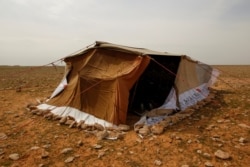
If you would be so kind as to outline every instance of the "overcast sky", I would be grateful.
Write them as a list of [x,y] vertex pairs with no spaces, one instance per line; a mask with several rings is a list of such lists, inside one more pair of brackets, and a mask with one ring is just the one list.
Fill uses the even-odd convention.
[[146,48],[158,51],[163,51],[181,54],[185,54],[204,63],[211,64],[250,64],[250,0],[0,0],[0,65],[44,65],[66,56],[99,40],[129,46]]

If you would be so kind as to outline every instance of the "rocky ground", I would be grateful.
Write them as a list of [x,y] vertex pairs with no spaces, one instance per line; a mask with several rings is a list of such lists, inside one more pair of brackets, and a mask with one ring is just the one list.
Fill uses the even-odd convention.
[[[142,137],[135,133],[132,128],[117,140],[99,140],[93,133],[75,128],[70,128],[65,125],[61,125],[56,121],[45,119],[44,117],[35,115],[25,109],[28,103],[36,103],[36,99],[41,99],[50,95],[60,81],[63,74],[63,67],[37,67],[1,66],[0,69],[0,137],[0,167],[6,167],[10,166],[15,167],[31,166],[29,167],[44,167],[51,166],[55,167],[68,166],[77,166],[138,167],[154,166],[185,167],[200,167],[207,166],[224,167],[237,166],[248,167],[250,162],[250,66],[215,66],[223,72],[218,81],[213,88],[216,95],[214,99],[201,108],[196,110],[192,115],[177,123],[166,128],[163,134],[159,135],[150,135]],[[128,123],[132,127],[132,123],[140,118],[131,114],[128,117]]]

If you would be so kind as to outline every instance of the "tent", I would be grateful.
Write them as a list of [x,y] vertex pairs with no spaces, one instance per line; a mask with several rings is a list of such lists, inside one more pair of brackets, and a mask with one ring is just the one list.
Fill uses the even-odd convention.
[[[82,121],[91,125],[97,123],[103,126],[108,127],[122,124],[126,124],[128,111],[134,111],[138,113],[144,113],[141,111],[148,111],[156,109],[182,111],[207,97],[209,93],[209,88],[215,81],[218,74],[218,71],[210,66],[194,60],[185,55],[174,54],[166,52],[153,51],[148,49],[131,47],[104,42],[97,41],[95,44],[62,59],[66,63],[64,77],[47,102],[38,106],[41,109],[49,109],[54,115],[73,117],[77,122]],[[142,116],[145,124],[150,122],[148,118]],[[157,123],[157,120],[152,123]]]

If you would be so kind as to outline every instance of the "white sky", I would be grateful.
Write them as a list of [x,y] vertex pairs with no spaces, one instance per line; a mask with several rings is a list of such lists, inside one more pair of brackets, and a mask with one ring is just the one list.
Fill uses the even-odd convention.
[[195,59],[208,64],[246,64],[250,65],[250,0],[0,0],[0,65],[44,65],[66,56],[96,41],[105,41],[118,44],[136,47],[141,47],[159,51],[163,51],[181,54],[185,54]]

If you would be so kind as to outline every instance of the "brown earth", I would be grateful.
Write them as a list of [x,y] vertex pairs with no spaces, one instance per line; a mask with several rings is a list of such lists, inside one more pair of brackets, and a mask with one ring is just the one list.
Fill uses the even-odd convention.
[[[47,120],[41,116],[37,116],[32,114],[25,109],[27,104],[36,102],[36,98],[40,99],[49,96],[60,81],[63,75],[64,67],[40,67],[0,66],[0,73],[0,166],[4,167],[11,166],[29,167],[48,166],[58,167],[65,166],[80,166],[135,167],[158,166],[180,167],[185,165],[191,167],[211,165],[218,167],[223,166],[238,166],[247,167],[250,163],[250,71],[250,66],[215,66],[223,72],[214,87],[216,91],[216,98],[212,101],[201,108],[196,110],[193,115],[167,128],[162,135],[151,135],[144,138],[139,137],[132,129],[125,134],[124,138],[116,140],[104,140],[98,141],[94,135],[75,128],[71,129],[66,126],[61,126],[55,121]],[[229,154],[230,158],[225,160],[217,158],[214,154],[217,150],[221,150]],[[16,152],[20,156],[18,160],[11,160],[8,156]],[[128,119],[128,123],[133,122],[140,118],[129,114]],[[66,148],[74,149],[62,155],[61,151]],[[69,157],[74,157],[73,161],[69,163],[64,162]],[[96,144],[103,146],[98,149],[92,147]],[[21,88],[20,92],[16,91],[19,86]],[[42,154],[49,155],[42,158]],[[78,144],[81,140],[82,144]]]

